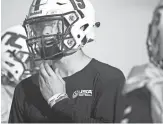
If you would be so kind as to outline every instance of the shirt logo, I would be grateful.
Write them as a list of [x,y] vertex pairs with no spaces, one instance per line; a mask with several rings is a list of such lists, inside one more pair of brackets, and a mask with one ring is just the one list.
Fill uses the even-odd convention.
[[73,93],[72,97],[73,99],[77,97],[78,96],[92,96],[92,90],[77,90]]

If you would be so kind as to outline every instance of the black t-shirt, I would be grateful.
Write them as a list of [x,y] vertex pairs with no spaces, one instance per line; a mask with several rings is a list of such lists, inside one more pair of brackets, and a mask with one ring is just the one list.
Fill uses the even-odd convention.
[[121,95],[121,91],[125,80],[123,73],[118,69],[107,64],[105,64],[94,59],[93,58],[85,68],[69,77],[63,78],[66,83],[66,91],[70,99],[65,99],[57,103],[51,108],[49,106],[42,96],[39,88],[38,75],[33,76],[26,79],[17,85],[15,91],[11,109],[10,114],[9,122],[12,123],[25,122],[32,123],[36,122],[38,123],[43,122],[47,123],[56,122],[63,122],[61,123],[72,122],[119,122],[122,118],[124,109],[123,98]]

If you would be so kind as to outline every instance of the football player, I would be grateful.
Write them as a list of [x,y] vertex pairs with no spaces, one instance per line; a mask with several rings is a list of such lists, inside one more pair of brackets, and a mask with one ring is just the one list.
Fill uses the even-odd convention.
[[123,112],[121,92],[125,79],[123,73],[118,69],[88,56],[82,51],[82,47],[89,42],[94,41],[94,28],[99,26],[100,23],[95,21],[95,12],[93,7],[89,0],[34,0],[29,10],[27,17],[24,22],[24,26],[27,34],[27,45],[34,61],[42,61],[40,67],[39,74],[33,76],[22,81],[16,88],[12,105],[9,122],[44,122],[48,123],[53,122],[60,122],[64,123],[71,122],[93,122],[120,122]]
[[8,122],[9,114],[12,100],[14,92],[14,90],[17,84],[22,80],[30,76],[31,74],[31,66],[32,62],[30,62],[29,56],[29,52],[26,43],[26,34],[24,29],[21,25],[17,25],[10,28],[9,28],[1,33],[1,86],[1,94],[2,102],[1,111],[2,109],[1,118],[1,122]]
[[[133,97],[137,97],[137,100],[134,101],[133,106],[139,106],[139,108],[142,108],[141,112],[138,108],[137,111],[137,117],[133,115],[134,121],[128,121],[130,122],[134,122],[136,121],[140,123],[142,122],[146,122],[163,123],[163,1],[161,0],[157,7],[155,9],[153,13],[153,17],[149,27],[148,35],[146,45],[147,43],[147,47],[149,58],[149,63],[142,65],[133,67],[130,73],[129,74],[128,79],[125,86],[124,91],[127,95],[133,98]],[[151,116],[152,119],[148,119],[143,116],[143,114],[149,116],[147,117]],[[143,103],[141,104],[137,104],[139,100]]]

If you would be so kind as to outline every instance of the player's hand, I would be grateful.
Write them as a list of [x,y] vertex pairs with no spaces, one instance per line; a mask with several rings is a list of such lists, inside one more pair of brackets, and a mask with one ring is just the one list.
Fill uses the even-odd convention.
[[58,70],[57,68],[55,72],[54,72],[51,67],[50,67],[48,63],[42,63],[40,66],[39,80],[40,90],[45,100],[48,101],[48,99],[52,97],[54,95],[58,93],[66,93],[65,82],[60,75],[58,71]]

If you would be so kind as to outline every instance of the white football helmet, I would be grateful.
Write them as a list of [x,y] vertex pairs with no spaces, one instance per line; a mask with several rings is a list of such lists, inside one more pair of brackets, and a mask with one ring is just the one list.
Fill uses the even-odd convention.
[[163,0],[161,0],[157,7],[155,9],[153,15],[152,21],[149,26],[149,28],[147,40],[147,48],[149,57],[151,62],[158,67],[162,68],[163,70]]
[[14,26],[10,28],[9,28],[1,33],[1,74],[4,75],[9,78],[10,81],[13,81],[18,82],[27,77],[31,75],[31,69],[30,69],[32,64],[30,61],[29,56],[29,52],[26,43],[26,34],[24,28],[20,25],[16,25],[18,26]]
[[98,27],[100,23],[96,23],[95,20],[95,12],[93,7],[89,0],[34,0],[30,8],[29,13],[26,18],[23,24],[26,30],[27,36],[27,44],[29,48],[29,52],[31,52],[34,60],[42,60],[40,59],[49,60],[47,59],[52,60],[58,56],[62,57],[65,55],[71,54],[73,53],[85,45],[86,43],[94,40],[94,27]]

